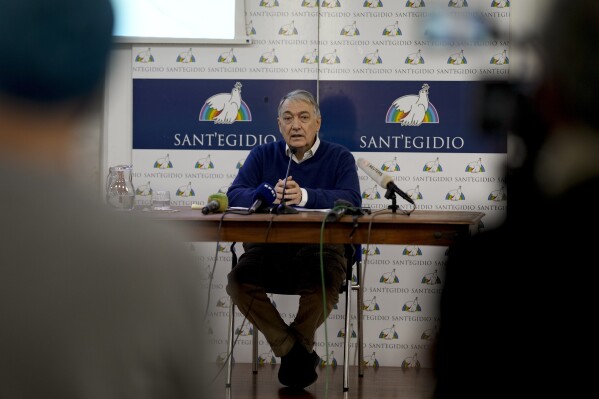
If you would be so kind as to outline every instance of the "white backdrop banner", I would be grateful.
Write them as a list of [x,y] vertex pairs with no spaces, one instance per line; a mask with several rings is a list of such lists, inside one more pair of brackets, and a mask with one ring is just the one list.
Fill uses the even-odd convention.
[[[504,220],[508,192],[505,183],[506,137],[486,134],[480,125],[480,97],[486,88],[485,79],[502,80],[509,76],[509,41],[489,35],[489,25],[500,31],[509,31],[510,1],[479,0],[459,1],[252,0],[247,2],[246,28],[254,43],[248,46],[180,46],[132,47],[134,180],[139,204],[149,205],[153,189],[168,189],[175,205],[204,204],[211,193],[226,192],[250,150],[257,145],[281,139],[276,122],[276,109],[281,96],[298,87],[318,94],[323,119],[321,138],[342,144],[352,151],[356,159],[362,156],[394,178],[396,184],[415,200],[418,209],[485,212],[480,229],[494,228]],[[431,347],[439,325],[439,302],[445,275],[446,247],[418,246],[392,246],[371,244],[362,248],[367,255],[364,301],[361,305],[365,315],[364,353],[366,366],[432,367]],[[226,277],[231,265],[230,243],[189,243],[202,270],[204,287],[212,286],[207,329],[211,337],[210,350],[215,362],[226,358],[229,299],[225,291]],[[343,309],[335,309],[327,321],[330,365],[343,363],[342,347]],[[389,206],[382,188],[359,170],[363,204],[377,210]],[[251,327],[238,312],[236,361],[251,361]],[[297,309],[297,296],[271,296],[286,321],[292,321]],[[279,362],[262,337],[258,356],[262,363]],[[317,332],[316,350],[322,357],[326,354],[324,328]],[[351,364],[357,364],[355,338],[352,338]],[[357,330],[355,311],[351,323]]]

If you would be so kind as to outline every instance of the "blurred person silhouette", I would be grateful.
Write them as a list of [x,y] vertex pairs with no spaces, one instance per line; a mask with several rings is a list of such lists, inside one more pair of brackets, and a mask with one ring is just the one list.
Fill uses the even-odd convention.
[[113,17],[110,0],[0,0],[0,221],[0,398],[198,398],[202,396],[202,306],[198,289],[199,273],[186,252],[176,242],[177,232],[163,232],[130,214],[110,212],[69,179],[75,132],[81,119],[101,88],[111,47]]
[[451,247],[448,258],[446,279],[441,300],[441,322],[436,353],[437,398],[574,397],[588,397],[595,389],[593,364],[597,356],[596,343],[586,332],[592,332],[596,295],[593,289],[598,276],[594,263],[597,236],[594,232],[599,221],[594,205],[599,179],[599,120],[594,111],[599,94],[599,2],[591,0],[556,1],[539,37],[544,72],[534,88],[521,101],[514,128],[524,145],[526,156],[521,164],[508,169],[509,200],[506,220],[499,228],[476,235]]

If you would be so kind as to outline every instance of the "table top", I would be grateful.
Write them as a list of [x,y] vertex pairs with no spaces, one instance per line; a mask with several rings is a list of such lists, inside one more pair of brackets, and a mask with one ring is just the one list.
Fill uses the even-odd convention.
[[[336,222],[326,222],[324,226],[324,241],[331,243],[356,243],[450,245],[458,236],[477,233],[479,222],[485,213],[477,212],[416,210],[409,215],[384,210],[361,216],[354,221],[352,216],[345,215]],[[205,215],[199,210],[193,210],[189,207],[173,207],[177,212],[146,212],[151,219],[177,226],[186,229],[191,238],[198,241],[280,242],[294,242],[315,243],[320,242],[320,233],[326,212],[304,212],[282,215],[259,213],[244,215],[232,213],[213,213]]]

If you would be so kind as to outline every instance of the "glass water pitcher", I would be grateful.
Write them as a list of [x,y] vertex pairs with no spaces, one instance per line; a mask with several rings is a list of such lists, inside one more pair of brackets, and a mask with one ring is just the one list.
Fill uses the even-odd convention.
[[132,165],[117,165],[109,168],[109,172],[106,183],[106,199],[108,204],[113,208],[117,210],[132,210],[135,203],[135,190],[132,181]]

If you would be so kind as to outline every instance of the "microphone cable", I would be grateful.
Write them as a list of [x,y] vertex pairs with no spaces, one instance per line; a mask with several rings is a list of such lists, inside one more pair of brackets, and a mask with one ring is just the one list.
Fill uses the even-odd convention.
[[203,322],[205,322],[207,315],[210,301],[210,297],[213,278],[217,262],[218,256],[218,252],[220,243],[220,239],[223,221],[227,213],[228,212],[224,212],[219,221],[219,224],[217,232],[218,239],[216,243],[216,246],[214,260],[211,272],[210,273],[208,291],[205,312],[204,310]]
[[412,209],[405,210],[407,209],[403,209],[400,205],[398,208],[399,209],[401,214],[403,214],[407,216],[411,216],[410,215],[415,209],[416,211],[416,206],[414,203],[411,208]]

